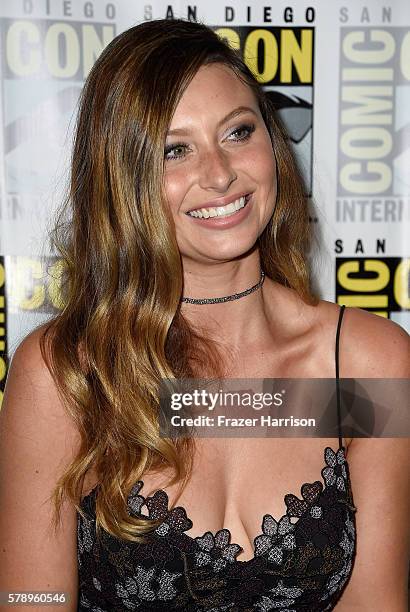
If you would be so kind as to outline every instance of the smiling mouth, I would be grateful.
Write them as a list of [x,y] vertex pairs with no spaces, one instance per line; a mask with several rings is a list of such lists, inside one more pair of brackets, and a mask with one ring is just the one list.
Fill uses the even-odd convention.
[[247,205],[252,194],[248,194],[241,197],[227,205],[215,207],[203,208],[199,208],[192,211],[187,212],[186,214],[195,218],[207,219],[210,218],[225,218],[233,215]]

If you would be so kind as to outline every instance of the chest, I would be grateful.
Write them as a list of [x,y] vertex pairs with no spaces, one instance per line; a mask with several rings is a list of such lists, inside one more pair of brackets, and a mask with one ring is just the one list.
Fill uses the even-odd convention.
[[191,537],[199,537],[208,531],[214,533],[227,528],[231,535],[231,541],[241,546],[242,550],[237,558],[241,560],[251,559],[254,553],[254,539],[263,532],[263,517],[268,514],[277,521],[287,514],[285,495],[301,508],[305,502],[301,489],[307,490],[311,486],[310,497],[319,487],[313,483],[324,484],[322,470],[328,466],[323,452],[326,446],[336,449],[338,443],[333,439],[307,439],[226,438],[224,439],[197,439],[191,475],[184,489],[180,492],[177,485],[167,485],[169,474],[145,474],[143,496],[150,497],[161,488],[168,495],[169,507],[182,506],[193,526],[185,532]]

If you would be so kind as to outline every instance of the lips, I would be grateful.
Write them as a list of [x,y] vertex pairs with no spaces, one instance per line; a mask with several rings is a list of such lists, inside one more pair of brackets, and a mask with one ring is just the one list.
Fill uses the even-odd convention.
[[[247,196],[240,198],[242,202],[245,201],[244,205],[233,213],[225,215],[213,214],[219,209],[217,208],[210,209],[210,216],[199,216],[199,213],[187,213],[187,216],[194,225],[202,226],[205,231],[224,231],[232,228],[242,223],[250,215],[253,208],[253,202],[252,193]],[[225,205],[225,210],[230,205]],[[206,211],[202,211],[207,215]]]
[[241,197],[245,197],[247,202],[251,194],[248,192],[242,192],[237,194],[236,194],[208,202],[200,204],[185,211],[185,214],[196,210],[200,210],[203,208],[216,208],[226,206],[231,203],[233,203],[240,199]]

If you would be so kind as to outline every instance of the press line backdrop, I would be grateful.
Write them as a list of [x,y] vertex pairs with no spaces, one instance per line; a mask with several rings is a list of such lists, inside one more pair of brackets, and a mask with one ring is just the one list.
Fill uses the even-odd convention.
[[153,1],[2,0],[0,4],[1,82],[0,109],[2,124],[0,135],[0,406],[9,360],[19,341],[33,328],[57,312],[60,306],[58,276],[59,262],[45,241],[52,217],[67,184],[69,156],[77,102],[84,79],[103,48],[120,32],[145,20],[179,17],[206,22],[239,51],[275,103],[297,156],[311,201],[311,223],[323,246],[314,259],[315,278],[323,299],[369,310],[394,321],[410,331],[409,260],[408,236],[410,207],[410,3],[405,0],[361,2],[354,0],[318,0],[310,2],[198,0],[194,3]]

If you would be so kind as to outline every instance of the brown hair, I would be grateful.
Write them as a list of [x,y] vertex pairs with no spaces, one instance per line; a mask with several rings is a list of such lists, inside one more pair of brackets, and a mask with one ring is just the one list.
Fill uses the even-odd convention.
[[82,436],[77,457],[58,481],[53,496],[56,525],[64,496],[74,503],[78,511],[83,478],[92,465],[97,471],[99,482],[96,510],[97,525],[115,536],[137,541],[153,522],[129,516],[125,502],[130,489],[146,470],[167,466],[173,468],[173,482],[185,482],[192,466],[192,441],[164,439],[158,433],[158,389],[162,378],[194,378],[201,372],[216,377],[224,376],[217,344],[193,328],[179,312],[183,285],[183,274],[173,220],[163,194],[163,154],[166,133],[179,100],[200,66],[215,62],[226,65],[254,91],[270,134],[277,163],[279,189],[274,214],[259,239],[260,261],[268,277],[294,289],[307,303],[316,303],[310,289],[306,255],[309,246],[308,213],[302,185],[291,154],[267,98],[240,56],[205,25],[179,20],[158,20],[135,26],[116,37],[97,59],[86,81],[80,101],[72,159],[70,187],[51,239],[62,259],[64,308],[50,323],[42,339],[42,352],[68,411]]

